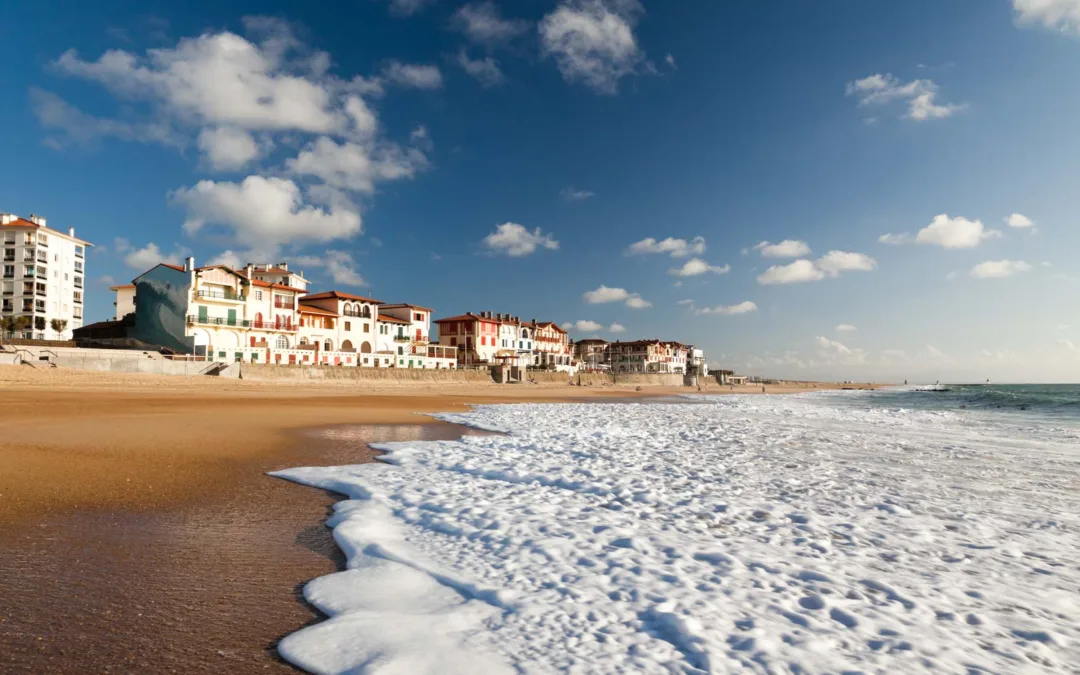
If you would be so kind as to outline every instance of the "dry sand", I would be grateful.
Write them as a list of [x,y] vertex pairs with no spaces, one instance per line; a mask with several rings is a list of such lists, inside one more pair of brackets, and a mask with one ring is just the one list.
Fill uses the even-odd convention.
[[[335,496],[265,476],[266,471],[294,466],[370,462],[369,442],[457,436],[467,431],[415,413],[460,410],[469,404],[522,401],[572,401],[687,393],[687,388],[627,388],[518,385],[266,382],[0,367],[0,566],[5,578],[0,588],[0,671],[15,673],[141,672],[145,673],[286,672],[292,669],[279,660],[273,648],[279,638],[320,617],[298,594],[304,581],[340,569],[343,562],[324,523]],[[768,387],[774,393],[835,386]],[[735,389],[760,394],[760,385]]]

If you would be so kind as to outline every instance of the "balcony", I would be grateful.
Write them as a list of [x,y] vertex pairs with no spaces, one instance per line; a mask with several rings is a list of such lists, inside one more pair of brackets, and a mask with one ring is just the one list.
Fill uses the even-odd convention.
[[278,309],[288,309],[292,310],[295,309],[295,303],[284,301],[278,300],[274,300],[274,307]]
[[411,341],[411,338],[408,336],[399,335],[393,337],[393,342],[403,343],[407,343]]
[[231,319],[223,317],[202,317],[195,315],[187,315],[187,323],[190,325],[205,325],[281,331],[286,332],[298,332],[298,326],[281,323],[262,321],[239,319]]
[[242,302],[246,300],[246,296],[230,291],[222,291],[200,290],[196,293],[199,299],[215,299]]
[[79,258],[83,258],[84,256],[84,248],[80,246],[81,247],[76,247],[75,252],[75,257]]

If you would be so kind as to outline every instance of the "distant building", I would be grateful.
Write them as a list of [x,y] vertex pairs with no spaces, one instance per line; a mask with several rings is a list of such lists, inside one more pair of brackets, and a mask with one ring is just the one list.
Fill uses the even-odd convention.
[[440,319],[435,321],[439,329],[439,344],[450,347],[457,347],[458,365],[467,366],[496,365],[498,361],[500,330],[500,322],[490,311],[477,314],[471,313]]
[[595,338],[585,338],[574,343],[574,357],[582,369],[589,372],[594,372],[609,369],[609,343],[603,339]]
[[109,290],[115,292],[115,299],[113,303],[115,308],[114,315],[114,320],[118,321],[128,314],[135,313],[135,284],[127,284],[125,285],[110,286]]
[[76,237],[73,227],[65,233],[47,227],[45,218],[32,214],[26,219],[7,213],[0,213],[0,239],[3,245],[2,303],[0,307],[0,316],[7,318],[26,317],[29,326],[23,331],[24,336],[45,339],[70,339],[73,330],[83,325],[83,311],[85,296],[86,248],[93,245]]
[[568,333],[554,322],[534,322],[535,330],[535,343],[534,354],[536,366],[561,371],[573,372],[573,358]]

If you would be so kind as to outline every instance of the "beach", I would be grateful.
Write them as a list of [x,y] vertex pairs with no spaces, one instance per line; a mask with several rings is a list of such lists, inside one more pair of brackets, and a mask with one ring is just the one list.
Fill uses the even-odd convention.
[[[276,640],[321,616],[298,597],[299,587],[310,579],[340,569],[343,560],[325,525],[327,511],[338,496],[266,476],[266,472],[298,466],[353,464],[372,460],[369,442],[458,437],[465,430],[420,413],[467,411],[469,405],[508,402],[558,402],[643,398],[688,393],[686,388],[660,388],[450,384],[417,385],[271,382],[96,373],[9,367],[0,369],[0,414],[5,432],[0,444],[0,569],[14,570],[0,596],[0,665],[5,672],[76,672],[139,669],[143,672],[260,672],[291,669],[276,657]],[[835,387],[823,384],[767,387],[773,393]],[[759,394],[760,385],[737,389]]]

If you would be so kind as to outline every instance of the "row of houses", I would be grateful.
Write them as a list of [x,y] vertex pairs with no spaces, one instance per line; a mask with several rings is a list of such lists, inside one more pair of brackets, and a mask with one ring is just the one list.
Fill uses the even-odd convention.
[[161,262],[129,283],[110,288],[116,293],[114,321],[89,326],[79,332],[86,338],[123,337],[206,360],[291,365],[321,365],[390,368],[447,368],[501,366],[522,369],[537,368],[572,373],[578,370],[656,373],[702,372],[705,363],[700,351],[676,342],[653,340],[609,343],[601,340],[583,340],[574,345],[567,331],[553,321],[523,320],[516,315],[481,310],[434,320],[432,308],[408,303],[390,303],[341,291],[311,292],[302,271],[291,270],[287,262],[250,264],[239,270],[223,265],[196,266],[192,257],[181,266]]
[[708,370],[703,350],[674,341],[654,339],[609,342],[601,339],[591,338],[578,341],[574,346],[574,357],[583,370],[596,372],[607,371],[618,373],[646,373],[708,375]]

